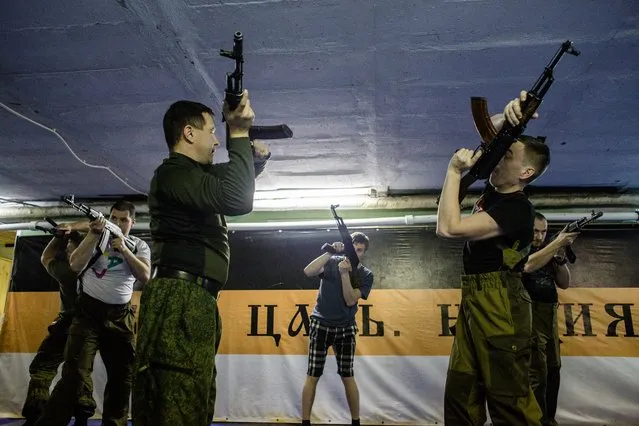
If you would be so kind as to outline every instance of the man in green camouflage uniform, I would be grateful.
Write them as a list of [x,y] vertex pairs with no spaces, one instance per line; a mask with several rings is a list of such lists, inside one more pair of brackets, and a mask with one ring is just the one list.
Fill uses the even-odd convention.
[[124,237],[133,244],[129,248],[124,239],[113,235],[106,227],[106,218],[101,215],[89,223],[90,230],[69,258],[70,269],[79,272],[84,271],[81,276],[79,297],[65,348],[64,361],[61,378],[53,390],[42,415],[36,422],[34,426],[66,426],[72,414],[73,404],[80,394],[83,381],[91,375],[96,354],[100,352],[107,374],[102,415],[102,426],[127,426],[135,354],[134,331],[134,318],[131,302],[135,281],[144,285],[150,277],[150,249],[146,242],[129,233],[135,222],[135,205],[125,200],[118,200],[111,208],[109,220],[119,227]]
[[542,411],[542,426],[557,426],[555,418],[559,388],[560,377],[559,373],[561,365],[557,318],[558,298],[557,287],[564,289],[568,288],[570,283],[570,271],[567,265],[567,259],[559,253],[564,247],[572,244],[579,233],[560,232],[549,244],[544,245],[548,227],[546,218],[540,213],[536,213],[534,225],[533,251],[524,268],[523,282],[532,300],[532,353],[530,371],[530,382],[536,399]]
[[[70,269],[68,257],[83,239],[78,232],[71,229],[71,225],[59,225],[59,231],[49,243],[44,250],[41,257],[42,264],[49,274],[59,282],[61,306],[57,318],[48,326],[48,334],[41,343],[34,359],[29,367],[30,379],[27,395],[21,414],[26,418],[25,426],[30,426],[39,418],[49,398],[49,389],[58,369],[64,358],[64,350],[67,339],[67,335],[76,307],[78,274]],[[91,376],[87,376],[83,382],[82,391],[74,409],[75,425],[87,425],[87,419],[93,416],[96,406],[92,395],[93,389]]]
[[[477,203],[472,215],[462,219],[458,200],[461,174],[472,167],[482,153],[466,149],[458,150],[450,161],[439,205],[437,224],[437,235],[449,238],[462,238],[467,240],[464,249],[464,274],[462,278],[462,298],[448,370],[444,401],[444,421],[447,426],[483,425],[486,419],[486,402],[494,425],[513,426],[540,425],[541,412],[532,392],[528,378],[531,338],[531,301],[521,281],[521,273],[533,236],[534,209],[522,191],[525,186],[544,172],[549,162],[549,150],[542,140],[523,135],[510,148],[490,176],[490,186]],[[522,116],[520,102],[525,100],[526,91],[518,98],[507,104],[503,116],[492,117],[496,128],[500,128],[506,119],[515,126]]]
[[242,215],[252,211],[256,172],[260,173],[270,153],[262,142],[251,143],[247,134],[254,117],[246,90],[239,105],[233,112],[225,104],[223,113],[227,124],[229,163],[212,165],[213,154],[219,143],[216,138],[212,109],[202,104],[186,101],[179,101],[170,106],[164,117],[163,126],[170,155],[156,170],[152,179],[148,201],[151,220],[153,274],[141,297],[135,374],[132,404],[132,417],[134,426],[208,426],[213,418],[216,394],[215,357],[221,338],[221,323],[217,305],[217,294],[227,280],[230,254],[225,216]]

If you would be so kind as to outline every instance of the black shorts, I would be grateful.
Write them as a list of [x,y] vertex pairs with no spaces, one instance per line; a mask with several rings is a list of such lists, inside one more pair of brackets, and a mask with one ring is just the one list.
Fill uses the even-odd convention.
[[315,318],[311,317],[309,331],[309,344],[308,367],[307,376],[319,377],[323,374],[328,348],[332,346],[336,357],[338,373],[341,377],[354,377],[353,364],[356,345],[356,337],[358,330],[356,325],[352,325],[344,327],[324,326]]

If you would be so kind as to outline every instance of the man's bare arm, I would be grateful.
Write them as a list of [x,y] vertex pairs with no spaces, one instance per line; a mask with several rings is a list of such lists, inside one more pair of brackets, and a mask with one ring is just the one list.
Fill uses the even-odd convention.
[[562,289],[566,289],[570,286],[571,276],[570,270],[566,264],[560,265],[554,264],[555,272],[555,280],[557,287]]
[[315,259],[307,265],[304,269],[304,274],[308,277],[316,276],[322,273],[324,267],[331,257],[331,253],[324,253]]
[[93,255],[95,249],[101,235],[93,232],[89,232],[78,246],[72,253],[69,260],[70,268],[73,271],[79,273],[83,271],[87,266]]
[[[331,258],[332,254],[327,252],[323,254],[315,259],[304,268],[304,272],[307,277],[317,276],[322,273],[326,264]],[[342,242],[333,242],[332,246],[335,253],[340,253],[344,251],[344,246]]]
[[64,238],[54,237],[50,241],[45,248],[41,256],[41,262],[45,269],[48,270],[49,265],[52,260],[54,260],[59,252],[64,249]]
[[83,271],[87,266],[92,257],[97,244],[105,228],[106,220],[102,215],[99,218],[90,222],[90,230],[80,244],[72,253],[69,260],[71,270],[79,273]]
[[340,271],[341,280],[342,286],[343,297],[345,302],[348,307],[353,306],[357,303],[361,296],[361,290],[353,288],[351,283],[350,276],[348,271],[344,272]]

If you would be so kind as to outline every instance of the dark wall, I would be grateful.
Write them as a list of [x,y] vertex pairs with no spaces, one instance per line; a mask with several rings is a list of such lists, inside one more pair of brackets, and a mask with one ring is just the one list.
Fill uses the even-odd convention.
[[[374,271],[376,288],[458,288],[461,271],[461,258],[462,242],[437,238],[433,229],[414,228],[362,229],[370,237],[371,246],[363,263]],[[231,232],[229,236],[232,250],[230,277],[225,289],[303,289],[318,288],[318,279],[305,278],[302,268],[320,254],[322,243],[338,241],[339,237],[338,231],[241,231]],[[587,287],[639,287],[639,232],[635,230],[585,230],[573,245],[578,257],[577,262],[571,266],[574,286]],[[40,264],[40,255],[51,237],[32,236],[18,238],[15,246],[11,291],[56,291],[58,286]]]

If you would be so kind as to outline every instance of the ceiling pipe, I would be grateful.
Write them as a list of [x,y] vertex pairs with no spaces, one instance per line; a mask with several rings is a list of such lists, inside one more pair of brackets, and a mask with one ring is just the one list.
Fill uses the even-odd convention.
[[[0,207],[0,221],[13,220],[25,220],[34,219],[41,220],[45,217],[57,218],[64,217],[74,217],[85,218],[86,216],[77,210],[65,204],[60,206],[56,205],[37,207],[28,206],[4,207]],[[89,206],[93,209],[108,215],[111,209],[112,203],[108,204],[90,204]],[[145,203],[134,203],[136,208],[136,214],[148,214],[148,205]]]
[[[336,222],[332,220],[312,220],[310,221],[287,221],[255,223],[228,223],[228,229],[232,231],[283,230],[326,229],[336,228]],[[353,228],[360,227],[412,226],[436,225],[437,215],[406,215],[404,216],[356,219],[344,219],[346,226]],[[604,212],[603,216],[597,220],[597,223],[619,224],[639,224],[639,209],[629,212]],[[544,214],[550,223],[566,223],[590,216],[590,212],[572,212],[568,213],[548,213]],[[0,224],[0,230],[34,230],[38,224],[47,227],[47,222],[39,221],[8,224]],[[134,231],[142,232],[149,231],[149,223],[145,221],[135,223]]]
[[[378,209],[427,210],[436,211],[438,207],[437,201],[438,195],[414,195],[412,196],[386,196],[372,197],[368,196],[332,197],[309,196],[285,199],[255,199],[254,204],[254,211],[274,211],[327,209],[330,204],[339,204],[341,209]],[[567,208],[575,209],[586,208],[632,208],[639,205],[639,194],[634,193],[601,195],[582,193],[552,193],[542,194],[532,194],[529,198],[535,207],[548,209]],[[477,202],[479,194],[470,194],[462,202],[461,209],[469,209]]]
[[39,222],[34,221],[34,222],[15,223],[5,224],[0,224],[0,231],[8,231],[29,230],[34,230],[38,224],[42,225],[43,223],[48,225],[48,222]]
[[[341,209],[402,209],[406,210],[417,209],[437,211],[436,195],[416,195],[414,196],[384,196],[380,197],[354,196],[344,198],[340,197],[305,197],[294,199],[255,199],[254,206],[254,212],[326,209],[332,204],[339,204]],[[600,195],[578,194],[561,194],[531,195],[530,200],[539,209],[566,208],[582,208],[586,209],[612,207],[631,208],[639,205],[639,194]],[[0,207],[0,222],[23,222],[35,220],[42,220],[46,217],[57,218],[82,218],[83,214],[65,204],[57,203],[45,203],[50,204],[37,207],[25,206]],[[88,204],[94,209],[105,214],[109,212],[112,204],[100,202]],[[140,216],[148,215],[149,210],[146,202],[135,202],[136,214]],[[468,195],[464,201],[462,207],[469,208],[477,201],[478,195]]]

